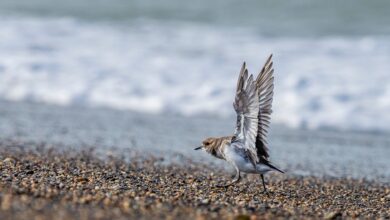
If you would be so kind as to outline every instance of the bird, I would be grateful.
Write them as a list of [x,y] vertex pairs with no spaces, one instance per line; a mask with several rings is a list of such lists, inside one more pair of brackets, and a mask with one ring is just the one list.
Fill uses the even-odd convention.
[[273,171],[284,173],[283,171],[272,164],[269,159],[267,136],[271,117],[274,85],[274,75],[273,62],[271,53],[260,72],[256,78],[251,74],[249,76],[245,61],[242,66],[238,78],[233,106],[237,116],[235,130],[233,135],[221,137],[209,137],[202,141],[202,145],[193,150],[203,150],[215,157],[226,161],[232,165],[236,172],[234,179],[229,183],[221,186],[226,187],[230,186],[240,181],[242,173],[260,174],[264,192],[268,193],[264,179],[264,174]]

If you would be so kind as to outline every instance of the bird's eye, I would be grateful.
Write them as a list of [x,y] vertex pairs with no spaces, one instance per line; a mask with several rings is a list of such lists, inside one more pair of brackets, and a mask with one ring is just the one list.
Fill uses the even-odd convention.
[[207,146],[211,143],[208,142],[206,142],[205,145]]

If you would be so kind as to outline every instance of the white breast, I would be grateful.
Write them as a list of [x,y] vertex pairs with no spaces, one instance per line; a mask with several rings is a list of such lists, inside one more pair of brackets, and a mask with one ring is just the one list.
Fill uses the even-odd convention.
[[247,173],[256,173],[263,174],[268,172],[272,170],[270,167],[260,163],[256,165],[256,169],[253,165],[249,160],[247,160],[234,149],[235,146],[227,145],[224,150],[225,157],[226,161],[227,161],[232,164],[235,168],[237,168],[241,171]]
[[230,163],[235,167],[237,167],[240,171],[248,173],[257,173],[257,172],[253,165],[249,160],[245,160],[245,158],[241,155],[235,150],[233,146],[226,146],[224,152],[226,160]]

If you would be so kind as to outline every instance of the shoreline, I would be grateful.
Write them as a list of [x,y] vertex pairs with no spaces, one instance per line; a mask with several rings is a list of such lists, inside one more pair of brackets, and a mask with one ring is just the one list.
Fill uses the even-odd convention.
[[223,170],[216,170],[207,165],[195,163],[185,157],[187,164],[165,164],[162,158],[149,156],[140,157],[135,154],[127,161],[113,156],[103,160],[90,151],[59,151],[54,148],[41,147],[31,148],[16,145],[12,146],[0,146],[0,165],[1,169],[0,194],[0,219],[7,219],[74,219],[126,219],[131,218],[144,219],[179,218],[205,219],[214,218],[243,219],[294,218],[324,218],[328,219],[345,218],[390,218],[390,184],[347,178],[338,178],[304,177],[273,174],[265,176],[270,195],[263,194],[260,178],[254,175],[244,175],[241,182],[227,189],[212,187],[230,180],[231,174]]
[[[193,151],[205,137],[216,136],[224,136],[233,132],[232,120],[224,120],[216,118],[180,117],[161,115],[154,115],[106,109],[95,109],[71,107],[61,107],[22,102],[14,103],[0,102],[5,107],[0,109],[0,147],[3,143],[12,145],[17,144],[26,146],[49,145],[59,149],[70,148],[78,150],[92,147],[97,150],[104,151],[109,151],[113,148],[120,152],[124,150],[127,154],[131,149],[150,152],[160,155],[166,155],[165,152],[186,155],[194,160],[214,161],[209,155]],[[296,175],[306,175],[363,178],[385,182],[390,182],[390,163],[387,155],[390,155],[390,135],[331,131],[323,131],[292,129],[275,126],[271,127],[269,137],[271,158],[273,163]]]

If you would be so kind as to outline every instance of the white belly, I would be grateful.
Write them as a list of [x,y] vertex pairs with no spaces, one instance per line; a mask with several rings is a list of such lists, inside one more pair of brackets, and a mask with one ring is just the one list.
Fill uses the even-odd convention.
[[250,173],[256,173],[263,174],[271,170],[268,166],[261,164],[256,164],[256,168],[249,160],[247,160],[233,149],[229,146],[227,146],[224,151],[225,157],[227,161],[233,165],[233,166],[238,168],[241,172]]

